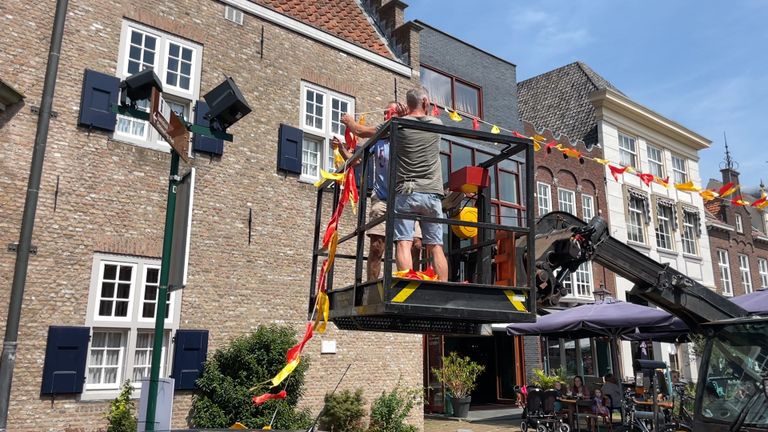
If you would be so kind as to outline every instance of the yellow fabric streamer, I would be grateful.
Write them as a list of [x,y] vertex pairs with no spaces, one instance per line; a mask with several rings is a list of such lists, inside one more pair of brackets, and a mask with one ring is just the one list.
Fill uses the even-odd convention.
[[702,197],[704,201],[710,201],[714,199],[718,196],[717,192],[710,190],[703,190],[699,192],[700,196]]
[[692,181],[688,181],[688,182],[677,184],[675,184],[675,188],[682,191],[695,192],[697,192],[701,190],[701,188],[697,186],[694,185]]
[[460,122],[462,121],[462,117],[456,111],[452,111],[450,112],[449,113],[449,118],[454,121],[456,122]]
[[329,300],[327,294],[324,292],[320,292],[317,297],[316,309],[317,311],[314,324],[314,330],[319,333],[323,333],[326,331],[329,314]]
[[593,158],[594,161],[602,165],[607,165],[611,162],[609,161],[604,159],[598,158]]
[[333,153],[334,159],[334,166],[335,166],[337,170],[345,163],[345,161],[340,152],[337,147],[337,149],[334,149]]
[[498,126],[494,125],[493,125],[490,132],[494,134],[500,134],[501,132],[500,128]]
[[361,115],[359,120],[358,123],[360,125],[366,125],[366,120],[365,115]]
[[338,243],[338,231],[334,231],[332,235],[328,249],[328,254],[327,263],[325,268],[327,272],[332,268]]
[[541,143],[540,145],[539,141],[534,140],[533,143],[534,151],[537,152],[541,150]]
[[329,180],[340,181],[344,179],[344,173],[331,173],[321,169],[320,169],[321,179],[314,183],[315,187],[320,187],[325,180]]
[[738,190],[738,185],[736,185],[726,190],[720,197],[724,198],[734,193]]
[[271,380],[272,387],[275,387],[279,385],[295,370],[301,360],[298,357],[297,359],[286,364],[282,370]]
[[767,201],[763,203],[758,205],[757,208],[763,210],[761,209],[766,209],[764,208],[768,207],[768,201]]

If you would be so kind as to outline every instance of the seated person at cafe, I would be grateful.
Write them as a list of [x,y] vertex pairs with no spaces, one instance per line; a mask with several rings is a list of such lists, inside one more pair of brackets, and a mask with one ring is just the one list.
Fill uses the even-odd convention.
[[573,379],[571,388],[569,392],[574,398],[581,399],[587,399],[590,397],[590,393],[584,382],[582,376],[576,375]]

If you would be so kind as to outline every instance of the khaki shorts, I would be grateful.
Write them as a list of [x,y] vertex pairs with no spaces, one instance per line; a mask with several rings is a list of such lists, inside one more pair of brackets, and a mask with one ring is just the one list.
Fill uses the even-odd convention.
[[[371,199],[370,208],[368,216],[370,221],[383,216],[386,214],[387,206],[386,201],[382,201],[375,196]],[[371,228],[365,233],[370,236],[375,235],[384,237],[386,224],[383,222]],[[421,238],[422,236],[421,228],[419,222],[415,222],[414,234],[414,238]]]

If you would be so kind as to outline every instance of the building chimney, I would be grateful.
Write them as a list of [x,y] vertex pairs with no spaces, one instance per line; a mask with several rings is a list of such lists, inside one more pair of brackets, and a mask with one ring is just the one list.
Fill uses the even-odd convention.
[[405,10],[408,5],[402,1],[396,0],[380,0],[378,1],[383,4],[378,8],[377,13],[379,20],[379,24],[386,37],[391,38],[393,35],[394,31],[404,24],[405,20]]
[[413,21],[409,21],[395,29],[391,39],[394,51],[402,61],[414,68],[419,65],[420,37],[419,32],[424,28]]

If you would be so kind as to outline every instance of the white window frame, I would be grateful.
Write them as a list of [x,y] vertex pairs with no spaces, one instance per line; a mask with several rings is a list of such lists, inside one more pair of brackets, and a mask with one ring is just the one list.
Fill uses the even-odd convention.
[[753,292],[753,288],[752,284],[751,273],[749,262],[749,257],[746,255],[740,254],[738,255],[739,261],[739,268],[741,275],[742,283],[744,287],[746,295]]
[[[627,196],[629,201],[627,207],[628,211],[627,218],[627,230],[628,240],[638,243],[644,244],[646,243],[645,234],[643,209],[641,199],[631,196]],[[639,209],[633,208],[632,203],[637,201],[641,206]],[[632,229],[636,230],[640,238],[635,238]]]
[[768,288],[768,260],[762,258],[758,258],[758,267],[761,280],[761,288]]
[[224,15],[225,19],[233,22],[239,25],[243,25],[244,15],[243,11],[234,7],[229,5],[225,5],[225,11]]
[[684,253],[692,255],[698,255],[698,245],[696,231],[697,230],[695,216],[691,213],[684,210],[682,216],[683,228],[681,231],[681,236],[683,251]]
[[[672,167],[673,179],[674,183],[679,184],[685,183],[689,181],[689,178],[687,170],[687,160],[684,158],[674,154],[672,154],[671,157],[672,163]],[[678,166],[682,164],[682,167]]]
[[[319,170],[333,171],[333,156],[329,140],[334,136],[339,136],[342,141],[344,136],[344,126],[340,125],[339,132],[332,132],[332,105],[334,99],[347,103],[347,114],[355,113],[355,98],[345,95],[317,85],[301,81],[301,105],[299,123],[307,141],[315,141],[321,143],[318,158],[318,166],[314,173],[307,172],[303,158],[306,148],[302,142],[302,173],[299,177],[300,181],[311,182],[318,180],[320,175]],[[323,109],[322,128],[318,128],[313,125],[305,124],[306,116],[307,90],[324,95],[323,102]]]
[[537,182],[537,193],[538,213],[539,217],[540,217],[552,211],[552,202],[551,187],[548,183]]
[[[93,319],[97,322],[127,322],[132,319],[134,306],[134,300],[136,288],[137,265],[118,261],[104,260],[99,263],[99,274],[97,283],[95,287],[96,292],[93,294],[96,296],[95,305],[93,312]],[[102,298],[101,293],[104,280],[104,270],[107,265],[114,265],[118,267],[116,278],[119,278],[120,268],[125,267],[131,268],[131,275],[127,311],[126,317],[115,317],[114,314],[107,316],[103,316],[99,315],[100,305]],[[116,281],[113,296],[109,301],[113,301],[112,310],[114,312],[117,292],[118,290],[118,284]]]
[[737,232],[740,233],[744,233],[743,222],[742,216],[736,212],[735,217],[735,227]]
[[594,205],[594,197],[590,195],[586,194],[582,194],[582,212],[583,218],[587,223],[595,216]]
[[[558,188],[558,210],[577,216],[576,199],[576,195],[574,191],[568,189],[562,188]],[[564,208],[564,202],[567,202],[562,198],[565,196],[570,196],[570,204],[571,209],[570,211]]]
[[[193,117],[194,102],[198,100],[201,78],[203,46],[190,41],[135,22],[124,20],[122,26],[117,65],[116,76],[122,80],[131,75],[128,71],[131,36],[133,30],[145,33],[157,38],[153,69],[163,85],[163,98],[184,105],[188,114],[187,120],[191,121]],[[190,89],[186,90],[180,87],[166,84],[167,65],[170,42],[192,50],[192,67],[190,79]],[[113,135],[113,139],[138,146],[165,152],[170,152],[170,146],[148,122],[144,122],[145,133],[142,137],[123,133],[116,129]],[[131,119],[135,122],[143,122],[139,120]],[[118,123],[122,116],[118,115]]]
[[648,167],[649,166],[648,172],[658,178],[665,178],[664,161],[664,151],[660,148],[649,144],[647,147]]
[[594,282],[592,265],[589,261],[580,265],[575,272],[571,273],[563,282],[563,286],[569,289],[570,293],[563,298],[567,299],[586,300],[593,300]]
[[[89,343],[86,370],[86,386],[88,390],[94,390],[115,389],[115,386],[119,387],[122,383],[121,377],[124,373],[124,365],[127,335],[125,330],[117,329],[101,328],[91,333],[91,339]],[[118,357],[118,361],[116,365],[117,369],[116,375],[118,380],[115,384],[109,383],[87,383],[91,368],[96,367],[102,369],[101,373],[103,378],[105,368],[103,364],[95,365],[91,364],[92,358],[92,345],[95,339],[95,333],[104,333],[106,341],[110,334],[120,334],[120,343]],[[99,347],[95,349],[104,351],[104,358],[106,358],[106,351],[111,348],[105,347]]]
[[[91,328],[91,332],[120,332],[124,335],[118,380],[116,384],[95,384],[86,382],[82,396],[82,400],[96,400],[113,399],[119,393],[120,387],[127,378],[132,380],[137,338],[139,332],[154,332],[154,319],[142,318],[143,300],[146,290],[144,285],[147,269],[161,266],[159,259],[141,257],[96,253],[93,259],[91,278],[91,286],[88,297],[88,307],[85,325]],[[130,311],[127,319],[97,317],[98,311],[103,268],[105,263],[116,263],[134,266]],[[170,357],[167,353],[170,346],[170,337],[178,329],[180,320],[180,308],[182,293],[179,289],[171,293],[169,315],[165,322],[164,354],[162,352],[161,377],[167,377],[170,372]],[[91,345],[89,341],[86,377],[90,361]],[[135,383],[133,388],[139,388],[141,384]]]
[[718,258],[718,267],[720,271],[720,278],[722,283],[723,289],[723,295],[729,296],[733,296],[733,289],[731,276],[730,272],[728,251],[719,249],[717,250]]
[[673,226],[672,222],[673,214],[672,207],[657,204],[656,244],[659,249],[670,251],[674,250],[674,237],[672,231]]
[[623,166],[629,166],[637,168],[638,157],[637,156],[637,138],[623,133],[619,132],[618,136],[619,146],[620,161]]

